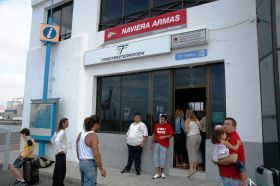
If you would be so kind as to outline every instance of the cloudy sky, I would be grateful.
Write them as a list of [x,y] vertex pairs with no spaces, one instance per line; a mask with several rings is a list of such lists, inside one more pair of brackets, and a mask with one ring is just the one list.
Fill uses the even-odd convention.
[[31,5],[31,0],[0,0],[0,23],[1,27],[0,32],[0,105],[6,106],[7,101],[13,98],[24,97],[24,87],[26,59],[29,43],[31,23],[31,18],[32,10]]

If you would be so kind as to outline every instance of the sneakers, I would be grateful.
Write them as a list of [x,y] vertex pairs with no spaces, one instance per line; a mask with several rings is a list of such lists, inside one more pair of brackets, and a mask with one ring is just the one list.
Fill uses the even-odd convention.
[[129,170],[125,168],[121,171],[121,173],[125,173],[129,172]]
[[26,186],[29,185],[24,182],[17,180],[12,184],[10,185],[13,186]]
[[156,179],[162,177],[160,178],[165,179],[166,177],[166,176],[163,172],[160,177],[160,175],[156,173],[153,177],[153,179]]
[[140,171],[136,171],[136,175],[140,175]]
[[155,174],[153,177],[153,179],[161,178],[160,177],[160,175],[159,174]]

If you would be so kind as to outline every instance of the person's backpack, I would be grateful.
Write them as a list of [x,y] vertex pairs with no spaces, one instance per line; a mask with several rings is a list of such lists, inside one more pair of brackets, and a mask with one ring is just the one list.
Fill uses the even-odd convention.
[[39,168],[46,168],[50,166],[55,162],[50,160],[49,160],[46,158],[42,157],[38,157],[37,161],[39,162]]

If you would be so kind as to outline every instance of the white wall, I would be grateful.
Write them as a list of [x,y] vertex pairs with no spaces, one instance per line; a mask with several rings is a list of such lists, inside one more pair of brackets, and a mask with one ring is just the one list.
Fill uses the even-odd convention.
[[[206,62],[225,61],[226,95],[227,115],[236,118],[238,125],[237,129],[244,141],[251,142],[262,142],[261,108],[260,97],[259,70],[258,57],[255,0],[220,0],[215,2],[187,9],[187,15],[188,24],[187,28],[163,33],[135,39],[138,40],[150,38],[182,32],[205,28],[209,29],[209,42],[207,45],[173,50],[171,54],[167,54],[148,58],[144,58],[120,62],[109,63],[87,67],[88,73],[96,77],[106,75],[149,70],[182,66],[187,66]],[[208,56],[206,57],[175,61],[175,53],[200,49],[208,48]],[[98,45],[103,45],[104,31],[98,34]],[[96,48],[89,48],[90,51]],[[251,129],[254,129],[253,134]]]
[[[96,112],[96,77],[111,74],[120,74],[130,72],[145,71],[164,68],[168,68],[181,67],[205,63],[221,61],[225,61],[226,95],[227,115],[236,118],[238,123],[237,129],[243,140],[247,142],[262,143],[261,105],[260,98],[259,72],[255,7],[255,0],[221,0],[211,3],[187,9],[188,19],[188,24],[187,28],[177,30],[154,35],[146,36],[135,40],[147,39],[164,35],[169,35],[204,28],[209,29],[209,43],[205,45],[188,48],[177,49],[168,54],[127,61],[103,64],[86,67],[83,66],[84,52],[100,48],[103,44],[104,32],[98,32],[99,9],[100,1],[92,1],[74,0],[74,6],[72,32],[72,38],[61,42],[52,48],[52,55],[50,71],[49,92],[49,97],[61,97],[59,112],[59,118],[64,117],[69,118],[70,122],[69,128],[67,129],[69,153],[67,155],[68,160],[76,161],[74,146],[75,139],[79,131],[81,130],[84,117]],[[46,12],[45,8],[49,6],[49,1],[34,1],[31,36],[30,39],[30,49],[28,53],[26,72],[25,97],[23,124],[25,127],[29,127],[30,99],[40,99],[42,96],[43,84],[43,76],[45,57],[45,49],[39,40],[39,24],[46,21]],[[175,54],[181,52],[189,51],[208,48],[208,56],[206,57],[175,61]],[[52,149],[48,144],[46,151],[48,156],[52,155]],[[110,136],[113,134],[102,134],[102,138],[106,139],[106,135]],[[118,154],[121,158],[128,152],[123,152],[123,154]],[[109,149],[103,146],[102,153]],[[60,3],[65,1],[54,1]],[[263,159],[261,153],[259,158]]]

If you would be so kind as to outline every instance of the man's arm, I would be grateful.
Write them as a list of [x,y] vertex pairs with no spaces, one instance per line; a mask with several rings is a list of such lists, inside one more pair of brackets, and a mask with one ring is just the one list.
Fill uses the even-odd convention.
[[168,124],[167,129],[167,133],[168,131],[167,135],[160,136],[159,139],[169,139],[173,137],[173,131],[172,127]]
[[76,140],[76,149],[77,159],[79,159],[78,145],[81,135],[81,132],[80,132]]
[[151,137],[151,140],[150,141],[152,145],[154,142],[154,137],[155,139],[154,133]]
[[147,128],[145,124],[142,125],[143,135],[143,140],[141,144],[140,143],[140,147],[142,147],[143,148],[146,142],[148,134],[148,132]]
[[154,134],[151,136],[150,145],[151,150],[153,150],[154,141],[155,137]]
[[174,136],[170,134],[170,135],[159,136],[159,139],[168,139],[173,137]]
[[142,147],[143,148],[146,142],[147,136],[143,136],[143,140],[141,144],[140,143],[140,147]]
[[99,142],[98,138],[96,134],[93,134],[92,137],[92,150],[95,158],[96,164],[100,171],[102,176],[105,177],[106,177],[106,172],[103,167],[101,157],[101,155],[99,151]]

